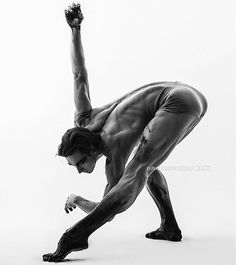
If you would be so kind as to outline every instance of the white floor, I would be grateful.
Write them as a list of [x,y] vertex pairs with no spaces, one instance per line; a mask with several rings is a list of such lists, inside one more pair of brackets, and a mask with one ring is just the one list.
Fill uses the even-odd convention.
[[[93,265],[94,264],[120,264],[124,265],[137,264],[158,264],[165,265],[169,264],[194,265],[234,265],[236,261],[235,251],[236,241],[232,236],[213,235],[215,236],[205,235],[185,235],[183,241],[178,243],[155,240],[149,240],[144,237],[143,231],[139,232],[135,231],[128,232],[125,228],[121,228],[116,231],[110,231],[115,227],[108,224],[108,228],[103,228],[92,235],[89,242],[90,246],[87,250],[72,253],[66,258],[65,263]],[[31,265],[42,264],[42,254],[50,252],[54,250],[61,234],[59,231],[55,232],[53,228],[51,231],[45,231],[25,227],[21,230],[12,228],[11,232],[9,237],[7,231],[2,231],[1,242],[1,265]]]

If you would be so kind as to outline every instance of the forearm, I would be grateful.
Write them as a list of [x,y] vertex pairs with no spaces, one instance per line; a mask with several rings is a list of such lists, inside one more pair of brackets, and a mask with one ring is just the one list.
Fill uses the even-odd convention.
[[96,202],[90,201],[80,196],[77,196],[77,197],[74,203],[82,210],[87,213],[89,213],[100,203]]
[[[80,196],[77,196],[74,202],[80,209],[87,213],[89,213],[101,202],[94,202],[86,199]],[[104,195],[103,193],[103,198],[105,197],[108,192],[112,189],[112,185],[111,187],[108,183],[105,188]]]
[[[74,204],[76,204],[76,206],[77,206],[86,213],[88,214],[93,211],[95,207],[100,203],[98,202],[94,202],[86,199],[80,196],[77,196],[75,200],[74,199]],[[104,191],[104,196],[110,191],[111,187],[108,185],[106,185],[105,192]],[[114,218],[112,218],[108,221],[110,221]]]
[[81,38],[81,34],[80,29],[72,28],[72,33],[71,52],[72,70],[73,74],[75,75],[79,75],[79,74],[83,75],[87,75],[87,71],[85,65],[84,53]]

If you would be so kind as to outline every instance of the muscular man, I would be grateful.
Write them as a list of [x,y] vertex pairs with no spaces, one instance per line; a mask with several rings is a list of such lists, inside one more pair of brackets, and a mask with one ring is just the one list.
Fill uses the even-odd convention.
[[[94,231],[113,218],[117,214],[127,210],[133,203],[145,185],[160,211],[161,219],[161,226],[156,230],[145,235],[147,238],[180,241],[182,236],[173,211],[165,178],[158,167],[168,156],[177,144],[185,138],[207,112],[207,102],[204,96],[194,88],[179,82],[158,82],[143,86],[100,108],[92,108],[90,98],[89,87],[82,46],[80,28],[83,17],[79,4],[73,4],[65,13],[67,21],[72,30],[72,65],[74,77],[74,99],[76,108],[75,119],[75,127],[67,131],[62,138],[62,142],[58,149],[58,155],[65,157],[70,165],[76,167],[79,173],[84,172],[88,173],[92,172],[98,159],[102,156],[106,156],[106,170],[107,182],[103,199],[98,203],[89,201],[79,196],[71,195],[67,200],[65,207],[67,213],[77,206],[89,214],[66,231],[62,236],[55,252],[43,255],[43,260],[57,262],[62,260],[71,252],[88,248],[88,238]],[[137,147],[133,157],[126,166],[126,163],[136,144]]]

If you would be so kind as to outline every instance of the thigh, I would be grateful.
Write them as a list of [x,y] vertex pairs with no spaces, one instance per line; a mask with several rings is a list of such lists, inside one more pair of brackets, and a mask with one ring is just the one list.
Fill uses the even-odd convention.
[[200,122],[201,118],[199,118],[195,120],[189,127],[189,128],[186,129],[186,130],[178,140],[177,144],[178,142],[178,144],[184,139],[185,139],[188,134],[194,129],[196,125]]
[[148,166],[151,165],[156,167],[160,165],[168,156],[177,144],[181,138],[185,135],[189,128],[195,123],[197,119],[194,115],[188,114],[182,114],[170,113],[159,109],[154,117],[148,124],[145,128],[142,134],[139,145],[135,154],[134,158],[140,162]]

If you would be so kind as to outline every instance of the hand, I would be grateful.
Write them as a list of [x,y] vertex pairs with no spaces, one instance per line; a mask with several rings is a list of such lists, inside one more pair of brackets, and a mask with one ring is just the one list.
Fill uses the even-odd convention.
[[67,199],[66,201],[64,211],[65,209],[66,213],[69,213],[69,209],[71,211],[76,208],[76,200],[78,196],[74,194],[71,194]]
[[67,22],[71,28],[80,28],[80,25],[83,19],[84,18],[80,8],[80,4],[77,4],[73,3],[71,7],[70,5],[66,11],[65,9],[65,14]]

